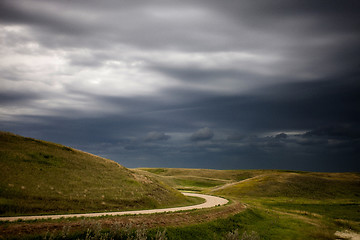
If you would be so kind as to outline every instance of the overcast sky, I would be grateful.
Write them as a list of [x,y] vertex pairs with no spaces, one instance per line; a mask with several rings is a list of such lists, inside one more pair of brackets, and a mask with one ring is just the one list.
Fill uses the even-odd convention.
[[278,0],[274,1],[182,0],[0,0],[0,130],[60,143],[112,159],[127,167],[171,167],[237,169],[289,169],[319,171],[360,171],[360,6],[359,1]]

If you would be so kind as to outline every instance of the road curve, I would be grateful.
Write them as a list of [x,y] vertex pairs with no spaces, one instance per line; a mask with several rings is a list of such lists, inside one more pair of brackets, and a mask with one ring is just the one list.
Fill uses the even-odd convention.
[[159,209],[141,210],[133,211],[111,212],[94,213],[76,214],[52,215],[27,216],[5,217],[0,217],[0,221],[9,221],[11,222],[20,220],[28,220],[51,219],[69,218],[78,217],[89,217],[110,216],[129,215],[148,214],[180,211],[197,209],[210,208],[215,206],[227,204],[229,200],[222,198],[218,197],[209,195],[193,193],[182,193],[186,196],[199,197],[205,199],[205,202],[201,204],[189,206],[171,208]]

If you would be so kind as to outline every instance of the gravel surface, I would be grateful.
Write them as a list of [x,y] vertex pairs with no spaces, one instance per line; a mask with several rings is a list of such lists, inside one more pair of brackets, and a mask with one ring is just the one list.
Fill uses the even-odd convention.
[[202,194],[192,193],[182,193],[186,196],[199,197],[205,199],[205,202],[201,204],[189,206],[171,208],[159,209],[142,210],[132,211],[112,212],[94,213],[76,214],[54,215],[29,216],[4,217],[0,217],[0,221],[10,221],[27,220],[50,219],[70,218],[77,217],[92,217],[107,216],[130,215],[145,214],[160,213],[169,212],[173,212],[196,209],[209,208],[220,205],[224,205],[228,203],[228,200],[219,197]]

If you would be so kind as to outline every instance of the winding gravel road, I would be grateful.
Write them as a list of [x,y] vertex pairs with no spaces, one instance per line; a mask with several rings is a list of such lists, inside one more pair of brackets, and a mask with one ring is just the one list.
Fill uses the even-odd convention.
[[220,205],[224,205],[228,203],[228,200],[219,197],[202,194],[192,193],[182,193],[186,196],[199,197],[205,199],[205,202],[201,204],[189,206],[171,208],[159,209],[142,210],[132,211],[112,212],[94,213],[76,214],[54,215],[27,216],[5,217],[0,217],[0,221],[7,221],[28,220],[51,219],[67,218],[80,217],[90,217],[109,216],[126,215],[149,214],[155,213],[174,212],[188,210],[198,209],[209,208]]

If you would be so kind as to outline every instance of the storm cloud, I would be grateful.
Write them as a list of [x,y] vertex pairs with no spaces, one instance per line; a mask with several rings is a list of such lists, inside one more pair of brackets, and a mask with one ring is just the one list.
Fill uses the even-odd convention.
[[333,2],[311,1],[229,1],[188,1],[105,0],[100,2],[93,0],[64,1],[50,0],[2,0],[0,6],[0,129],[23,135],[57,142],[107,157],[129,167],[152,166],[214,168],[272,168],[329,171],[360,171],[359,158],[360,84],[360,33],[359,2],[354,0]]
[[146,141],[158,141],[167,140],[171,137],[170,136],[165,134],[166,133],[156,132],[150,132],[146,135],[145,140]]
[[198,130],[194,133],[191,136],[191,140],[194,141],[200,141],[209,140],[213,138],[214,134],[208,127],[206,127]]

